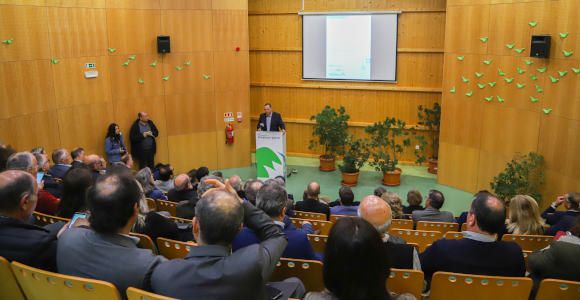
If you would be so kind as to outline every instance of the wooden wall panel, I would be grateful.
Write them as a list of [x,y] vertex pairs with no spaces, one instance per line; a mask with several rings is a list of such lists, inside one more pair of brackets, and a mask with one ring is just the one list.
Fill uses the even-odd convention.
[[107,0],[107,8],[111,8],[134,9],[160,9],[160,0],[141,0],[137,1],[133,0]]
[[[215,130],[210,132],[203,132],[183,135],[171,136],[168,137],[168,141],[169,157],[175,173],[185,173],[194,168],[198,168],[205,165],[210,170],[218,169],[217,155],[216,134]],[[201,147],[195,147],[195,145],[204,145]]]
[[302,10],[302,0],[248,0],[248,9],[249,13],[256,12],[291,12],[289,11],[296,12]]
[[215,84],[215,90],[218,91],[249,90],[249,79],[250,75],[249,66],[248,51],[225,51],[221,52],[214,52]]
[[477,180],[480,150],[461,146],[440,142],[440,151],[438,167],[438,175],[437,182],[443,184],[457,188],[466,191],[474,193],[477,191]]
[[482,5],[489,4],[490,2],[490,0],[447,0],[447,4],[448,8],[450,6],[469,5]]
[[46,0],[0,0],[0,4],[12,4],[17,5],[36,6],[45,6],[46,4]]
[[[550,115],[560,116],[576,120],[580,120],[580,103],[577,102],[580,97],[580,73],[576,74],[573,72],[572,68],[580,69],[580,61],[556,59],[550,59],[547,70],[544,74],[545,78],[542,86],[544,97],[542,109],[552,109]],[[551,81],[550,76],[559,81],[555,83]],[[564,76],[560,76],[559,71],[568,73]]]
[[[111,80],[113,96],[114,100],[149,97],[154,96],[160,96],[164,94],[164,74],[163,70],[164,66],[162,54],[138,54],[132,61],[128,55],[117,55],[109,57],[111,74]],[[151,66],[155,61],[157,61],[157,66]],[[128,60],[130,65],[123,66]],[[139,77],[144,83],[139,83]]]
[[[551,28],[550,32],[552,36],[551,51],[551,57],[555,58],[580,61],[580,38],[574,36],[580,32],[580,20],[577,16],[577,12],[580,11],[580,1],[572,0],[551,1],[552,7],[550,19]],[[564,50],[568,52],[575,52],[571,56],[566,57],[563,52]],[[566,38],[562,38],[558,33],[571,33]]]
[[212,0],[212,9],[215,10],[247,10],[248,8],[248,0]]
[[0,44],[0,62],[25,60],[46,59],[50,57],[50,52],[46,11],[45,7],[0,5],[0,40],[3,41],[13,39],[12,44]]
[[160,0],[161,9],[201,9],[210,10],[212,5],[211,0]]
[[487,44],[479,40],[478,38],[489,37],[488,31],[490,19],[490,10],[489,6],[456,6],[447,8],[447,24],[461,24],[461,26],[446,26],[445,41],[445,53],[452,53],[486,54],[487,48]]
[[491,188],[490,184],[493,180],[494,177],[498,176],[499,173],[504,171],[508,163],[514,156],[505,156],[492,152],[480,150],[479,166],[478,175],[477,191],[483,190],[487,190],[493,193],[495,191]]
[[50,40],[51,58],[89,57],[106,55],[107,51],[107,32],[106,13],[104,9],[74,8],[70,8],[48,7],[48,21]]
[[161,163],[166,164],[170,162],[169,157],[168,138],[169,137],[165,136],[164,137],[160,136],[161,137],[156,138],[156,142],[157,152],[155,156],[154,161],[155,165],[159,163]]
[[[138,113],[142,111],[147,112],[150,120],[154,122],[159,132],[159,137],[167,136],[165,101],[165,97],[161,96],[156,96],[158,97],[139,98],[116,101],[113,102],[114,119],[116,124],[119,125],[120,129],[124,134],[126,141],[128,141],[130,129],[133,124],[138,118]],[[126,146],[130,148],[129,142]]]
[[53,80],[51,69],[51,62],[48,60],[35,60],[33,61],[24,61],[0,63],[0,95],[2,95],[0,103],[0,119],[4,119],[44,111],[51,110],[56,108]]
[[169,136],[212,131],[216,130],[215,110],[216,110],[213,92],[186,94],[166,96],[167,128]]
[[[171,76],[167,81],[163,81],[166,95],[172,95],[188,93],[207,92],[214,91],[214,86],[215,76],[213,68],[213,52],[193,52],[189,53],[173,53],[165,57],[163,67],[164,73],[164,77]],[[212,77],[205,79],[204,75]],[[190,62],[189,66],[184,64]],[[182,68],[180,71],[176,67]]]
[[417,10],[440,9],[445,9],[446,1],[444,0],[408,0],[404,1],[394,0],[372,1],[364,0],[347,0],[337,1],[315,0],[305,1],[305,10],[310,11],[347,10],[389,10],[406,9]]
[[213,47],[214,51],[234,51],[238,46],[242,50],[248,50],[248,15],[246,11],[228,10],[219,10],[217,11],[213,11]]
[[249,24],[249,41],[250,49],[260,49],[294,47],[302,47],[302,18],[297,14],[288,14],[286,15],[250,15],[248,20]]
[[482,118],[483,120],[483,104],[475,102],[454,100],[445,98],[442,104],[441,127],[445,129],[441,131],[441,141],[456,145],[460,145],[466,147],[480,149]]
[[48,6],[65,7],[74,7],[95,8],[106,8],[105,4],[106,0],[46,0],[46,5]]
[[[117,50],[109,55],[129,54],[131,55],[145,53],[157,53],[157,36],[161,35],[160,18],[160,10],[134,10],[112,9],[107,9],[107,23],[109,47]],[[133,3],[138,1],[129,1]]]
[[434,49],[444,49],[445,39],[445,29],[446,13],[444,12],[432,13],[402,13],[399,18],[398,37],[397,44],[398,48],[411,48]]
[[577,154],[577,150],[580,146],[580,121],[552,115],[542,115],[538,147],[538,153],[545,157],[545,168],[549,169],[576,180],[580,180],[580,175],[577,171],[577,166],[580,165],[580,158]]
[[[57,101],[57,107],[62,108],[100,102],[107,102],[112,101],[110,73],[109,68],[109,59],[106,55],[99,57],[90,57],[61,59],[58,63],[52,65],[52,70],[54,77],[54,84],[55,94]],[[85,71],[98,71],[100,75],[96,78],[85,78]],[[88,70],[85,67],[85,63],[95,63],[97,68]]]
[[36,113],[17,117],[9,119],[0,120],[0,138],[6,145],[12,145],[12,148],[18,151],[29,151],[36,147],[40,146],[45,147],[47,153],[51,153],[55,149],[60,147],[60,142],[56,109],[51,111]]
[[[219,92],[215,92],[215,125],[216,131],[223,129],[227,126],[228,123],[232,123],[235,130],[250,130],[250,102],[249,91],[221,91]],[[236,122],[224,122],[224,113],[228,112],[232,112]],[[237,122],[237,112],[242,112],[242,122]]]
[[[162,35],[167,35],[171,37],[171,53],[201,51],[212,51],[213,47],[212,31],[212,12],[209,10],[161,10]],[[190,33],[195,32],[195,34]]]
[[235,129],[234,134],[234,144],[225,144],[225,131],[216,131],[216,141],[218,169],[222,169],[242,167],[251,165],[250,142],[250,132],[254,135],[254,130],[244,129]]
[[542,200],[537,202],[541,209],[547,208],[553,202],[557,199],[557,197],[565,195],[569,191],[577,191],[580,185],[580,181],[567,176],[561,174],[555,171],[547,170],[545,173],[546,177],[546,181],[539,189],[539,191],[542,195]]
[[[482,62],[488,58],[484,55],[461,54],[451,53],[445,53],[445,65],[443,79],[443,97],[446,99],[480,102],[484,101],[484,97],[489,97],[485,91],[490,88],[488,77],[494,72],[498,71],[494,69],[495,63],[492,61],[489,66]],[[482,90],[478,85],[486,85]],[[463,78],[468,79],[468,82],[464,82]],[[484,75],[477,77],[476,73]],[[470,97],[466,94],[473,92]],[[458,59],[463,57],[463,61]]]

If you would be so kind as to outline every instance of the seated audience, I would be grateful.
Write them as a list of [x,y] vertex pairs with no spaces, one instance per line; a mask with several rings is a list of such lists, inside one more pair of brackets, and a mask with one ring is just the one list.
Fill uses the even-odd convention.
[[[294,211],[294,204],[293,197],[291,200],[288,195],[286,205],[286,210],[285,214],[290,218],[292,218],[296,217],[296,215]],[[280,186],[285,189],[286,185],[285,186],[285,181],[282,176],[278,176],[273,179],[269,179],[264,183],[269,183],[276,184]],[[291,223],[291,219],[285,218],[283,223]],[[310,235],[313,232],[309,232]]]
[[62,185],[55,180],[49,173],[50,169],[50,163],[46,156],[39,153],[34,153],[35,159],[36,157],[38,167],[38,171],[43,173],[42,179],[41,179],[44,183],[44,189],[48,192],[53,196],[57,198],[61,198],[62,194]]
[[402,200],[396,193],[392,192],[385,192],[381,197],[384,201],[388,203],[391,209],[392,213],[392,218],[395,219],[409,219],[409,217],[403,213],[402,206]]
[[336,300],[340,299],[359,300],[375,300],[394,299],[403,300],[417,299],[409,294],[398,295],[387,292],[386,283],[390,275],[389,259],[388,254],[384,250],[383,243],[380,236],[370,223],[360,218],[341,218],[334,225],[330,232],[325,250],[325,256],[323,268],[323,278],[326,289],[320,293],[311,292],[306,295],[305,300]]
[[0,147],[0,172],[2,172],[6,170],[6,166],[8,159],[12,154],[13,154],[18,152],[14,150],[9,146],[7,147]]
[[199,183],[200,181],[201,183],[201,178],[202,178],[209,175],[209,171],[207,167],[201,166],[203,167],[198,168],[196,172],[196,177]]
[[130,169],[133,165],[134,163],[132,157],[132,155],[127,153],[128,154],[123,155],[120,161]]
[[222,179],[223,181],[224,179],[222,172],[218,171],[215,172],[211,175],[213,175]]
[[186,174],[190,177],[190,181],[192,184],[192,186],[194,190],[197,190],[197,185],[198,181],[196,175],[196,173],[197,169],[192,169]]
[[153,173],[153,176],[155,181],[158,180],[160,180],[160,174],[159,176],[160,170],[164,165],[165,164],[159,163],[156,165],[155,164],[155,168],[154,172],[152,169]]
[[212,175],[208,175],[203,177],[199,183],[198,188],[195,193],[190,199],[179,202],[176,208],[176,216],[180,218],[188,219],[192,219],[195,215],[196,210],[195,208],[199,200],[203,194],[212,188],[214,188],[217,186],[204,182],[210,180],[216,180],[222,183],[224,182],[219,177]]
[[[580,194],[573,192],[569,192],[564,196],[558,197],[556,201],[541,214],[541,217],[546,220],[546,224],[551,225],[544,233],[546,235],[555,235],[559,231],[567,231],[573,226],[574,222],[580,215],[579,209],[580,199]],[[563,204],[567,211],[556,211],[557,207]]]
[[244,191],[246,195],[246,200],[253,204],[255,207],[256,203],[256,197],[258,192],[263,185],[263,182],[257,179],[253,179],[255,180],[247,180],[245,186]]
[[354,195],[351,188],[348,186],[344,186],[339,189],[339,199],[340,204],[339,206],[335,206],[330,209],[330,215],[337,215],[356,216],[357,214],[358,206],[353,205],[354,199]]
[[74,148],[71,152],[71,156],[73,160],[73,161],[71,164],[71,165],[79,163],[84,164],[85,160],[85,153],[83,148],[77,147],[78,148]]
[[383,193],[387,192],[387,191],[384,187],[380,186],[375,189],[373,194],[378,197],[381,197]]
[[58,204],[56,210],[56,216],[71,219],[76,212],[88,212],[88,206],[86,200],[86,192],[94,183],[91,171],[84,168],[72,168],[69,172],[66,173],[63,179],[63,195]]
[[189,177],[185,174],[179,174],[175,179],[174,184],[174,188],[170,190],[167,195],[168,201],[175,202],[177,203],[182,201],[186,201],[196,196],[197,194],[196,190],[193,190]]
[[242,189],[242,180],[238,175],[234,175],[229,178],[230,185],[235,189],[239,197],[243,199],[247,199],[246,198],[245,192]]
[[166,196],[159,189],[155,189],[153,177],[150,168],[147,167],[137,172],[135,178],[141,185],[143,189],[146,198],[149,198],[157,201],[158,199],[163,200],[168,200]]
[[112,164],[121,161],[122,157],[127,153],[127,151],[122,133],[121,133],[118,125],[112,122],[109,126],[105,141],[105,153],[107,156],[108,161]]
[[58,272],[62,274],[111,282],[125,300],[127,287],[133,287],[152,292],[150,279],[152,272],[157,265],[168,260],[161,256],[156,256],[150,249],[141,249],[137,247],[139,239],[129,235],[131,229],[137,221],[139,214],[139,202],[142,198],[138,183],[130,176],[114,174],[107,174],[100,177],[95,184],[88,191],[87,200],[90,210],[88,218],[91,228],[85,227],[72,228],[64,232],[59,239],[57,253]]
[[52,160],[55,165],[51,166],[49,174],[55,178],[62,179],[65,173],[69,170],[71,157],[67,150],[63,148],[53,150],[52,156]]
[[[193,233],[198,246],[192,247],[184,259],[176,259],[160,264],[154,271],[151,278],[153,289],[157,294],[180,299],[196,298],[201,299],[267,299],[266,285],[288,242],[287,238],[277,225],[262,211],[237,196],[236,192],[226,180],[225,186],[218,180],[207,180],[207,184],[214,184],[220,189],[214,189],[202,197],[197,204],[193,221]],[[242,223],[261,237],[261,243],[249,246],[232,253],[229,247],[242,228]],[[298,288],[290,298],[302,298],[305,293],[300,281],[292,280]]]
[[391,209],[388,203],[376,196],[367,196],[362,200],[358,210],[358,216],[364,219],[372,224],[381,236],[387,252],[389,256],[390,267],[400,269],[408,269],[421,270],[421,266],[418,253],[413,246],[407,244],[405,240],[397,236],[388,234],[392,221],[392,216]]
[[174,183],[172,180],[174,176],[173,173],[173,167],[169,165],[165,165],[160,168],[159,172],[160,179],[154,181],[155,188],[165,193],[174,188]]
[[91,169],[92,177],[93,175],[93,180],[96,182],[98,178],[103,174],[100,173],[101,167],[101,161],[99,156],[95,154],[94,154],[87,156],[85,160],[85,164]]
[[35,148],[30,151],[32,154],[36,154],[37,153],[42,155],[46,157],[47,161],[48,160],[48,156],[44,148],[45,147],[37,147]]
[[424,210],[425,208],[421,206],[422,200],[422,196],[418,190],[410,190],[407,195],[407,202],[410,206],[403,206],[403,213],[406,214],[411,214],[416,210]]
[[426,209],[421,211],[417,210],[412,213],[412,219],[414,223],[414,228],[416,228],[418,221],[444,222],[453,222],[454,218],[452,213],[447,211],[440,211],[440,210],[444,203],[444,195],[440,192],[436,190],[430,190],[426,202]]
[[537,204],[536,200],[529,196],[525,195],[518,195],[510,200],[509,220],[507,227],[507,233],[519,235],[542,235],[544,230],[542,226],[544,221],[540,216],[538,204]]
[[106,173],[107,163],[105,159],[101,156],[99,156],[100,159],[99,172],[102,176],[103,175]]
[[503,202],[493,195],[488,193],[477,193],[470,206],[467,221],[467,231],[463,232],[464,238],[459,240],[451,239],[441,239],[436,241],[420,255],[421,265],[426,279],[430,279],[435,272],[440,271],[469,274],[495,276],[524,277],[526,269],[521,247],[514,242],[496,241],[494,235],[505,227],[506,208]]
[[[285,185],[286,179],[284,177],[279,175],[274,178],[277,182],[278,181],[283,188],[286,188],[286,183]],[[292,203],[294,203],[294,198],[292,194],[288,194],[288,199],[292,200]]]
[[299,201],[295,204],[295,209],[298,211],[326,214],[328,221],[330,214],[330,210],[328,205],[318,201],[318,197],[320,193],[320,188],[319,184],[315,182],[311,182],[308,186],[306,191],[305,191],[307,195],[307,199]]

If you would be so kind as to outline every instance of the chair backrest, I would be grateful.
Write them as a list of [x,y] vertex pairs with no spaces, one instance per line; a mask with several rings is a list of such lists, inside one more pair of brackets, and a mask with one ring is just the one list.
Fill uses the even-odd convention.
[[409,243],[417,243],[422,253],[425,249],[426,245],[431,244],[435,241],[442,238],[443,234],[437,231],[433,231],[411,230],[398,229],[389,231],[389,235],[395,235],[404,239]]
[[191,247],[197,246],[197,244],[190,242],[185,242],[179,241],[158,237],[157,240],[157,247],[159,251],[159,254],[165,257],[170,260],[177,258],[185,258],[189,252]]
[[523,277],[510,277],[488,276],[474,275],[444,272],[437,272],[432,276],[430,295],[430,300],[456,299],[458,295],[474,300],[494,299],[495,300],[527,300],[529,296],[533,284],[532,279]]
[[179,224],[188,224],[186,223],[192,224],[192,220],[191,219],[187,219],[175,217],[171,216],[170,219],[171,219],[175,222]]
[[59,300],[76,299],[90,300],[97,299],[120,299],[120,296],[116,288],[113,284],[103,281],[63,275],[34,268],[16,262],[12,262],[12,269],[27,299]]
[[300,211],[295,211],[296,215],[296,218],[302,219],[313,220],[318,220],[325,221],[327,220],[326,215],[327,214],[315,213]]
[[549,229],[550,225],[542,225],[542,227],[544,231],[548,229]]
[[150,237],[144,234],[142,234],[130,232],[130,236],[138,237],[140,241],[139,242],[144,249],[148,249],[152,250],[154,254],[159,254],[153,242]]
[[391,273],[387,281],[386,285],[389,292],[393,292],[399,294],[403,293],[407,293],[411,294],[417,298],[417,299],[421,299],[423,286],[424,277],[424,273],[421,271],[413,270],[395,269],[391,269]]
[[417,224],[417,230],[436,231],[438,231],[444,234],[450,231],[457,232],[459,228],[457,223],[447,222],[437,222],[423,221],[419,221]]
[[308,234],[308,239],[310,242],[314,251],[320,253],[324,253],[325,247],[328,240],[328,236],[324,235],[318,235]]
[[550,245],[553,240],[554,236],[536,235],[520,235],[506,234],[502,236],[502,241],[511,241],[515,242],[524,250],[532,251],[536,250],[540,250]]
[[345,217],[355,217],[355,216],[339,215],[330,215],[330,221],[334,223],[334,222],[338,221],[338,219]]
[[54,177],[54,180],[58,183],[62,183],[62,179]]
[[159,211],[165,211],[169,212],[171,216],[175,217],[176,215],[176,207],[178,203],[169,201],[161,200],[157,200],[157,203]]
[[126,292],[128,299],[129,300],[177,300],[179,299],[167,297],[159,295],[149,292],[138,289],[133,287],[129,287]]
[[25,298],[18,282],[14,274],[9,262],[4,258],[0,256],[0,291],[0,299],[4,299],[25,300]]
[[467,223],[463,223],[461,227],[461,231],[467,231]]
[[460,216],[454,216],[454,219],[457,220],[458,220]]
[[390,227],[390,231],[394,229],[408,229],[413,230],[413,228],[414,224],[412,220],[396,219],[397,220],[392,220],[392,223]]
[[545,279],[541,281],[536,298],[536,300],[575,300],[580,299],[580,282],[569,281],[552,279]]
[[320,261],[294,259],[280,258],[280,262],[278,263],[271,276],[269,281],[275,282],[282,281],[288,278],[295,277],[300,279],[305,286],[307,292],[320,292],[324,290],[325,286],[323,280],[323,265]]
[[297,227],[301,227],[303,223],[303,221],[307,221],[311,223],[313,227],[314,230],[320,230],[320,235],[324,235],[328,236],[333,223],[329,221],[311,220],[300,219],[296,218],[291,218],[291,222]]
[[443,237],[445,239],[454,239],[458,240],[459,239],[463,239],[464,237],[462,233],[463,232],[459,232],[449,231],[445,233]]
[[35,218],[36,225],[40,226],[41,227],[58,222],[62,222],[66,223],[72,220],[70,219],[62,218],[45,214],[34,211],[33,214]]
[[532,251],[523,250],[523,255],[525,260],[526,270],[527,272],[531,273],[531,272],[528,266],[527,262],[529,255]]
[[407,243],[407,245],[410,245],[414,247],[417,252],[420,252],[420,248],[418,244],[416,243]]
[[150,198],[146,198],[149,209],[151,212],[151,210],[157,212],[159,211],[156,204],[155,200],[154,200]]

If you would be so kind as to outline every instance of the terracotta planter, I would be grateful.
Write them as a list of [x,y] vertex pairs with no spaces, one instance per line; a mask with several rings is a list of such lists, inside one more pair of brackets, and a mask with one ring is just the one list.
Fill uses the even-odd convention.
[[342,173],[342,177],[343,179],[341,183],[343,185],[352,187],[357,185],[357,181],[360,173],[360,169],[358,172],[354,173]]
[[384,185],[391,186],[396,186],[400,185],[400,174],[402,173],[402,169],[398,168],[395,168],[395,171],[391,172],[384,172],[384,178],[382,182]]
[[437,174],[438,164],[438,160],[436,160],[431,158],[427,160],[429,164],[428,172],[433,174]]
[[327,159],[322,156],[319,156],[320,161],[320,165],[319,170],[327,172],[334,171],[336,167],[335,166],[335,158]]

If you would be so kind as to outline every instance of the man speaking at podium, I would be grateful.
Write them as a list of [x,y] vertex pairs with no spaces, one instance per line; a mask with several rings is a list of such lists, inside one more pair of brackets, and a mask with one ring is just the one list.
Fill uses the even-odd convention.
[[258,122],[257,131],[280,131],[279,128],[280,128],[284,135],[285,133],[285,126],[283,122],[280,114],[272,111],[272,107],[270,103],[266,103],[264,107],[265,113],[261,114]]

